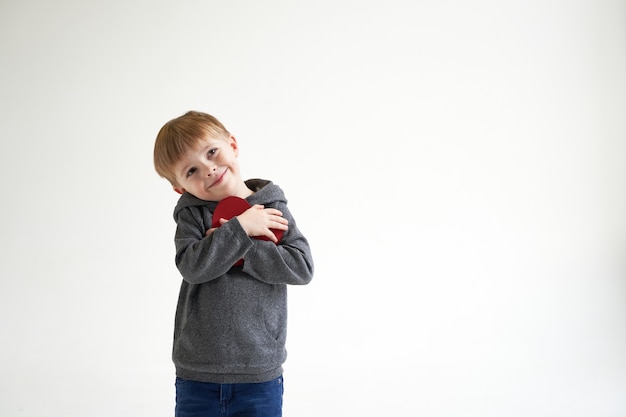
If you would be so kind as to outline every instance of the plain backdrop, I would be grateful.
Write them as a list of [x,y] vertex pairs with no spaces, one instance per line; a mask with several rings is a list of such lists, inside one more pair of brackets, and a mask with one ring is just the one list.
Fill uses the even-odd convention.
[[152,148],[157,131],[166,121],[194,108],[217,116],[237,138],[245,177],[269,178],[284,188],[299,227],[309,238],[317,265],[311,285],[291,288],[284,413],[286,417],[418,416],[441,417],[624,417],[626,410],[626,2],[617,0],[421,1],[276,0],[260,1],[140,0],[82,1],[4,0],[0,2],[0,105],[2,190],[0,272],[0,416],[82,416],[173,416],[174,372],[170,357],[173,319],[180,277],[173,264],[173,208],[178,197],[152,167]]

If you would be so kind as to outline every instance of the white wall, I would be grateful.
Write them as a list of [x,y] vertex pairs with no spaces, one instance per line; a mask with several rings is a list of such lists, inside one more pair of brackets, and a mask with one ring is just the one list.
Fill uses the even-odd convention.
[[13,0],[0,3],[0,119],[2,130],[0,166],[3,182],[0,300],[0,416],[173,416],[173,368],[169,356],[179,277],[173,264],[173,207],[177,197],[152,170],[152,145],[160,125],[191,108],[218,116],[239,139],[245,176],[270,178],[285,188],[300,228],[309,236],[316,260],[316,277],[309,286],[291,289],[285,408],[286,416],[609,417],[626,416],[626,123],[626,4],[622,1],[330,1],[71,1]]

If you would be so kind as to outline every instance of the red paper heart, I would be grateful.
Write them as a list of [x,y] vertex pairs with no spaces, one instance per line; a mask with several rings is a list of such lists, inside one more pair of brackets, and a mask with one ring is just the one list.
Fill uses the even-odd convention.
[[[251,206],[246,200],[236,196],[230,196],[221,200],[216,207],[213,213],[212,223],[212,227],[216,228],[221,226],[219,219],[221,218],[228,220],[241,214],[251,207]],[[285,231],[276,229],[270,229],[280,242],[284,232]],[[253,238],[268,241],[271,239],[265,236],[252,236]],[[241,259],[234,265],[241,265],[244,261]]]
[[219,219],[222,218],[229,220],[234,217],[241,214],[252,206],[244,199],[234,196],[230,196],[219,201],[213,213],[212,224],[213,229],[221,226]]

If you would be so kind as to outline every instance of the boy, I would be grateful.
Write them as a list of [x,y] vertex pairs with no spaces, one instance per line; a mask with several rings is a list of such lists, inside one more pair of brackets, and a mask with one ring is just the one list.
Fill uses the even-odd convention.
[[[286,357],[287,284],[304,285],[312,280],[313,262],[308,242],[296,226],[283,191],[270,181],[257,179],[243,181],[238,162],[239,148],[236,140],[217,119],[205,113],[191,111],[163,125],[157,136],[154,151],[154,162],[157,173],[168,180],[176,192],[182,194],[174,210],[174,217],[177,224],[175,236],[176,264],[183,278],[177,305],[172,358],[176,369],[176,417],[202,416],[281,416],[283,390],[282,367]],[[252,206],[231,220],[220,218],[217,226],[212,226],[214,210],[220,201],[229,196],[244,198]]]

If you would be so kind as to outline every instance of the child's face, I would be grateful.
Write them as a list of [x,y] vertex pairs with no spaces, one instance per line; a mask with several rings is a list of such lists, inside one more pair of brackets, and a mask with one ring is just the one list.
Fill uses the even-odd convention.
[[218,201],[228,196],[239,196],[243,198],[247,197],[250,193],[242,179],[237,158],[239,152],[237,142],[232,135],[228,139],[207,137],[196,144],[195,148],[190,151],[187,156],[174,165],[174,171],[178,185],[173,188],[180,193],[187,192],[203,200]]

